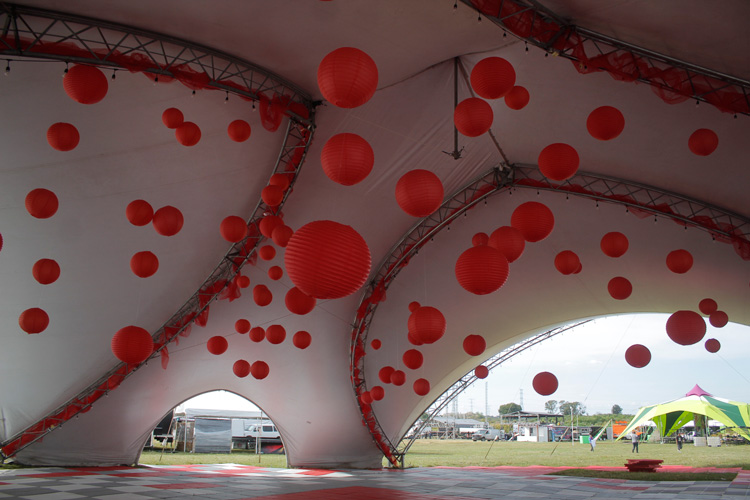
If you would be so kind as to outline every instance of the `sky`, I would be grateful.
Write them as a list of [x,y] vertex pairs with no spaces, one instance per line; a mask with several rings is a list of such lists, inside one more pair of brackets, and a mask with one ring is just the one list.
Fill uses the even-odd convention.
[[[666,334],[665,325],[669,316],[665,314],[640,314],[600,318],[540,343],[493,369],[486,379],[477,381],[458,396],[458,410],[462,413],[472,411],[484,413],[486,404],[490,415],[497,415],[499,405],[511,402],[521,403],[521,390],[523,394],[523,408],[527,411],[544,411],[545,402],[551,399],[582,402],[588,414],[609,413],[613,405],[618,404],[625,413],[633,414],[642,406],[680,398],[697,384],[712,395],[750,403],[750,327],[730,323],[721,329],[709,325],[704,340],[691,346],[682,346],[673,342]],[[252,403],[236,395],[222,391],[202,395],[186,402],[181,407],[250,410],[258,409]],[[634,368],[627,364],[624,357],[625,350],[632,344],[643,344],[651,350],[652,360],[645,368]],[[560,384],[554,395],[546,396],[537,395],[532,386],[532,378],[541,371],[553,372]],[[704,341],[716,337],[721,343],[721,349],[715,354],[705,350]],[[447,408],[452,411],[453,403]]]

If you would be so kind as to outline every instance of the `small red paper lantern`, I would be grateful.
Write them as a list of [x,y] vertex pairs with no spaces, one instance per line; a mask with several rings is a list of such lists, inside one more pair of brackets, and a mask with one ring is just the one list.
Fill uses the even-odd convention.
[[255,303],[259,306],[264,307],[268,305],[272,302],[273,297],[271,292],[264,284],[259,284],[254,287],[253,292],[253,296]]
[[511,226],[502,226],[491,233],[488,242],[488,246],[498,249],[506,258],[509,263],[513,262],[521,256],[525,248],[525,242],[523,234],[517,229]]
[[721,328],[725,326],[728,322],[728,315],[723,311],[716,310],[709,315],[709,321],[711,325],[717,328]]
[[220,233],[223,239],[229,242],[236,243],[243,240],[247,234],[247,224],[240,216],[228,216],[221,221],[220,228]]
[[717,134],[713,131],[709,129],[699,129],[692,133],[689,139],[688,144],[690,151],[699,156],[707,156],[713,153],[717,147],[719,140]]
[[34,307],[23,311],[19,317],[19,325],[27,334],[38,334],[45,330],[49,324],[49,317],[43,309]]
[[545,205],[539,202],[529,201],[518,206],[513,212],[511,216],[511,226],[516,228],[523,234],[524,238],[527,242],[537,242],[542,240],[550,234],[554,227],[554,217],[550,209]]
[[633,344],[625,351],[625,359],[628,364],[636,368],[641,368],[647,366],[651,359],[651,354],[648,348],[640,344]]
[[687,250],[679,249],[669,253],[666,259],[667,267],[673,272],[679,274],[683,274],[690,270],[693,264],[693,257]]
[[628,298],[632,293],[632,285],[629,280],[623,277],[615,277],[610,280],[608,284],[608,292],[614,299],[619,300],[624,300]]
[[274,324],[267,327],[266,330],[266,338],[270,343],[275,345],[280,344],[285,340],[286,336],[286,331],[283,326]]
[[126,217],[130,223],[136,226],[144,226],[148,224],[152,221],[154,213],[152,206],[144,200],[135,200],[129,203],[126,208]]
[[369,391],[371,396],[374,401],[379,401],[383,399],[385,394],[385,391],[383,387],[379,386],[373,386]]
[[486,366],[482,365],[480,365],[475,368],[474,373],[477,379],[485,379],[489,374],[489,370]]
[[264,203],[270,207],[276,207],[280,205],[283,200],[284,196],[284,191],[281,187],[274,185],[267,185],[262,189],[261,193],[261,197]]
[[245,334],[249,332],[251,328],[251,324],[249,320],[242,318],[244,319],[240,319],[235,322],[235,329],[237,333],[241,334]]
[[476,233],[472,238],[472,246],[484,246],[488,245],[489,240],[489,236],[485,233],[481,232],[480,233]]
[[514,110],[521,110],[528,104],[530,97],[528,90],[524,87],[520,86],[515,86],[505,95],[504,99],[506,106]]
[[421,352],[415,349],[409,349],[403,354],[402,359],[405,366],[410,369],[415,370],[421,367],[424,361],[423,356]]
[[576,150],[570,145],[563,143],[554,143],[545,147],[540,153],[538,157],[538,165],[543,175],[549,179],[556,181],[563,181],[570,178],[577,172],[580,162],[579,156]]
[[35,280],[41,284],[46,285],[53,283],[60,277],[60,268],[56,260],[44,258],[37,261],[32,268],[32,273]]
[[201,140],[201,130],[194,122],[185,121],[175,129],[175,135],[178,142],[184,146],[188,146],[188,147],[196,145]]
[[233,365],[233,372],[237,377],[242,378],[247,377],[250,373],[251,367],[249,363],[245,360],[240,359],[236,361]]
[[307,348],[311,343],[311,336],[309,332],[305,331],[297,331],[293,336],[292,341],[294,346],[298,348],[303,350]]
[[184,219],[180,210],[172,206],[167,205],[157,210],[154,214],[152,223],[158,234],[165,236],[172,236],[178,233],[181,229],[184,223]]
[[238,276],[237,279],[237,286],[240,288],[247,288],[250,284],[250,278],[247,276]]
[[84,104],[94,104],[103,100],[107,93],[108,89],[108,80],[104,73],[96,67],[87,65],[75,64],[66,71],[63,80],[63,86],[66,93],[70,98],[79,103]]
[[261,247],[258,251],[258,255],[262,260],[266,261],[270,261],[275,257],[276,253],[275,248],[269,245],[266,245]]
[[269,180],[269,185],[274,185],[279,187],[285,191],[290,185],[290,175],[294,174],[276,173],[271,176]]
[[421,307],[421,304],[420,303],[416,301],[413,301],[409,303],[408,308],[410,312],[413,312],[420,307]]
[[401,370],[394,370],[391,376],[391,383],[396,386],[401,386],[405,383],[406,379],[406,377],[405,373]]
[[471,356],[478,356],[485,352],[486,346],[486,342],[484,338],[480,335],[467,335],[463,341],[463,348],[465,352]]
[[566,275],[574,274],[578,269],[581,263],[579,257],[575,252],[568,250],[564,250],[557,254],[554,260],[554,264],[556,268],[561,274]]
[[70,123],[58,122],[49,127],[47,133],[48,144],[56,150],[66,152],[75,149],[79,143],[80,139],[80,135],[76,127]]
[[283,276],[283,270],[278,266],[271,266],[273,267],[269,268],[268,273],[269,278],[275,281],[280,280]]
[[549,372],[539,372],[534,378],[532,382],[532,386],[537,393],[541,395],[546,396],[553,394],[558,389],[558,381],[555,375]]
[[699,309],[703,314],[707,315],[711,314],[718,310],[718,305],[716,301],[710,298],[707,298],[700,301],[699,305]]
[[250,367],[250,372],[253,376],[255,378],[259,380],[265,379],[269,375],[270,371],[269,365],[263,361],[255,361]]
[[436,308],[428,306],[423,306],[418,308],[410,314],[407,325],[409,332],[414,334],[422,343],[429,344],[433,343],[440,339],[444,334],[446,330],[446,320],[442,313]]
[[375,350],[379,350],[381,347],[382,346],[382,342],[378,339],[373,339],[370,343],[371,347]]
[[346,108],[354,108],[365,104],[374,94],[377,88],[378,78],[378,70],[376,64],[369,55],[358,49],[350,47],[342,47],[331,52],[325,56],[318,67],[317,76],[318,85],[323,97],[337,107]]
[[265,330],[261,327],[253,327],[249,332],[249,336],[250,340],[257,343],[262,342],[265,338]]
[[151,276],[157,272],[159,265],[159,261],[155,254],[149,251],[142,251],[136,253],[131,257],[130,264],[131,271],[137,276],[142,278],[146,278]]
[[208,340],[207,345],[207,350],[212,354],[216,355],[220,355],[227,351],[228,347],[228,341],[222,336],[213,336]]
[[459,133],[468,137],[477,137],[489,131],[492,125],[494,118],[493,110],[487,102],[479,98],[472,97],[464,100],[457,105],[454,111],[454,124]]
[[296,287],[292,287],[286,294],[285,299],[285,304],[288,310],[293,313],[299,315],[303,315],[307,314],[313,310],[316,304],[316,299],[304,293]]
[[609,106],[602,106],[592,111],[588,116],[586,124],[589,134],[594,138],[603,141],[611,140],[619,136],[623,130],[625,125],[625,119],[621,112],[616,108]]
[[678,344],[683,345],[692,345],[702,340],[706,332],[706,324],[702,317],[696,312],[687,310],[679,310],[672,314],[667,321],[666,326],[666,332],[671,339]]
[[625,254],[629,247],[629,242],[627,237],[623,233],[617,232],[609,232],[603,236],[600,242],[600,248],[604,254],[610,257],[617,258]]
[[470,292],[477,295],[483,295],[491,293],[502,287],[508,279],[509,267],[507,260],[501,251],[489,246],[477,246],[466,250],[457,259],[454,272],[457,280],[461,287]]
[[57,212],[59,205],[58,197],[51,191],[43,188],[37,188],[29,192],[25,199],[25,207],[29,214],[36,218],[45,219],[52,217]]
[[290,238],[293,234],[293,230],[289,227],[282,224],[278,225],[273,229],[271,237],[275,244],[283,248],[287,246]]
[[175,129],[184,123],[184,114],[178,109],[173,107],[171,108],[167,108],[162,114],[162,121],[165,126],[170,129]]
[[416,394],[420,396],[426,396],[430,391],[430,382],[423,378],[420,378],[415,381],[413,385],[413,389]]
[[421,169],[415,169],[408,172],[401,177],[397,183],[395,192],[396,200],[403,211],[410,215],[417,217],[425,217],[431,214],[439,208],[443,200],[444,192],[442,183],[435,173]]
[[720,342],[716,339],[712,338],[706,341],[704,345],[707,351],[712,353],[716,353],[720,350],[721,346]]
[[487,57],[478,62],[471,71],[470,78],[471,88],[481,97],[488,99],[497,99],[506,95],[514,87],[516,76],[513,66],[505,59],[498,57]]
[[276,227],[283,225],[283,220],[280,216],[274,215],[266,215],[259,223],[259,229],[262,235],[268,238],[272,238],[272,233]]
[[369,391],[365,391],[360,394],[360,401],[365,405],[369,405],[373,403],[373,399]]
[[333,299],[347,296],[357,291],[365,282],[370,271],[371,259],[369,248],[363,238],[352,227],[332,221],[322,220],[309,223],[297,230],[288,242],[284,258],[287,273],[292,282],[303,292],[318,299]]
[[153,340],[150,333],[144,329],[136,326],[131,325],[118,330],[113,337],[111,341],[111,349],[114,355],[121,361],[130,364],[138,364],[146,360],[153,353]]
[[385,366],[379,370],[378,375],[380,381],[387,384],[391,382],[391,377],[395,370],[392,366]]
[[243,120],[240,119],[232,121],[228,126],[227,131],[229,137],[232,141],[239,142],[244,142],[250,137],[251,133],[251,128],[249,124]]
[[365,179],[372,170],[374,163],[374,152],[368,142],[358,135],[351,133],[341,133],[330,138],[323,147],[321,154],[321,164],[324,172],[328,178],[337,183],[347,186],[355,185]]

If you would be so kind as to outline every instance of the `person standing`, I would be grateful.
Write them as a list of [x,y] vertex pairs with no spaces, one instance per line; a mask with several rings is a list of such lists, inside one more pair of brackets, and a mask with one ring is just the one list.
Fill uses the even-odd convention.
[[676,441],[678,452],[681,452],[683,444],[684,439],[681,433],[678,433],[676,436]]
[[593,452],[595,451],[596,441],[596,437],[595,433],[591,432],[589,438],[591,449],[590,451]]
[[639,437],[637,433],[632,431],[631,438],[632,445],[632,449],[631,453],[636,452],[634,453],[639,453],[638,449],[639,445]]

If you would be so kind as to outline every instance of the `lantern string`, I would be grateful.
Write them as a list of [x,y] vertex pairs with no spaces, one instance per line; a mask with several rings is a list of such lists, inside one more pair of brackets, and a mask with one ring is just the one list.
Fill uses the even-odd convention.
[[614,348],[613,349],[608,359],[600,371],[583,400],[583,402],[586,402],[591,393],[603,374],[626,335],[630,330],[633,324],[635,319],[635,315],[631,315],[629,324],[627,325]]
[[717,352],[718,353],[713,353],[721,359],[733,370],[741,377],[747,382],[750,384],[750,380],[747,378],[739,371],[726,359]]

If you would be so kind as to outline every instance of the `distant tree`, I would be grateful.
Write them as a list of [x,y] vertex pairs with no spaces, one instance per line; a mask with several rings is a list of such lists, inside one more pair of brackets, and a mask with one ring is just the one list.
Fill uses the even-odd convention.
[[521,405],[518,404],[514,402],[504,404],[500,406],[498,410],[500,415],[507,414],[519,411],[523,410],[522,409]]
[[585,405],[579,402],[575,401],[561,401],[559,407],[559,411],[565,415],[570,415],[571,413],[574,415],[581,415],[585,414],[586,410]]
[[622,413],[622,409],[618,404],[614,404],[612,407],[611,412],[612,414],[617,415],[623,414]]
[[557,413],[558,411],[558,402],[555,400],[548,400],[545,404],[545,410],[549,413]]

